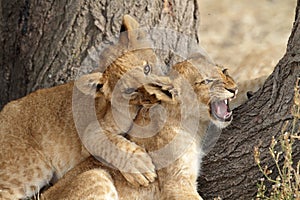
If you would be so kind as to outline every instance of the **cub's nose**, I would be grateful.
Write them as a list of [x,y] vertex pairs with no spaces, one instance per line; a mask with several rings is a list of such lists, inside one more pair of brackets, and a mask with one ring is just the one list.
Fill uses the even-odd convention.
[[227,91],[231,92],[234,96],[231,98],[235,98],[238,92],[238,88],[226,88]]

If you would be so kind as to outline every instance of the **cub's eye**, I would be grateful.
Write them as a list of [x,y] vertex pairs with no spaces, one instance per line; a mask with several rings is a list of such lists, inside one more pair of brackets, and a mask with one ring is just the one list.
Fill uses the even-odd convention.
[[228,72],[228,68],[227,70],[226,68],[222,70],[223,74],[227,76],[229,75]]
[[135,88],[126,88],[126,90],[124,92],[127,94],[131,94],[136,91]]
[[214,81],[211,79],[205,79],[200,82],[197,83],[202,84],[206,85]]
[[151,66],[148,64],[147,63],[144,67],[144,74],[147,75],[150,73],[151,73]]

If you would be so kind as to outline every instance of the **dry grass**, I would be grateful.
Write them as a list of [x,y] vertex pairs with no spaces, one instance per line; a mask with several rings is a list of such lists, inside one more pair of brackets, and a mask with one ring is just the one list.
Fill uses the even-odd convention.
[[[300,79],[299,77],[295,87],[294,105],[292,111],[293,118],[292,125],[292,130],[287,131],[288,121],[282,129],[282,133],[278,139],[272,138],[269,150],[270,150],[270,154],[275,164],[278,175],[275,179],[271,178],[273,171],[266,166],[261,166],[260,159],[260,154],[257,146],[254,150],[254,155],[255,161],[264,176],[258,185],[257,199],[288,200],[300,199],[300,161],[295,161],[292,155],[293,151],[293,146],[296,142],[300,142],[300,128],[299,124],[300,118]],[[266,195],[266,182],[270,183],[272,187],[269,195]],[[283,163],[281,166],[279,160],[282,156],[284,159]],[[279,145],[280,152],[277,152],[276,150]]]

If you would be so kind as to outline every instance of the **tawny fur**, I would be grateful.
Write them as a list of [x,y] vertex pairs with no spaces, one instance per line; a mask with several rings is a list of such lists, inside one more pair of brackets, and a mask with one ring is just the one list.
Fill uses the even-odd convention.
[[[72,100],[74,81],[70,83],[47,89],[37,91],[23,98],[8,103],[3,109],[0,114],[0,200],[27,198],[35,194],[52,180],[61,178],[64,174],[90,155],[81,142],[74,124],[72,109]],[[140,87],[146,79],[150,83],[162,87],[171,85],[168,78],[152,74],[146,77],[142,70],[146,65],[155,65],[156,59],[153,49],[138,49],[141,36],[132,31],[138,27],[138,23],[129,16],[124,16],[123,26],[128,30],[127,34],[122,36],[120,42],[138,50],[126,52],[107,67],[103,74],[97,73],[85,76],[75,83],[74,92],[82,93],[81,98],[95,98],[95,104],[96,116],[103,128],[105,134],[113,144],[118,144],[120,148],[127,149],[129,155],[137,153],[141,156],[131,162],[141,164],[135,171],[141,173],[132,173],[122,172],[128,181],[137,185],[147,185],[155,179],[156,175],[151,158],[144,149],[123,137],[124,132],[116,127],[111,115],[112,105],[110,101],[114,87],[123,75],[133,69],[138,69],[132,73],[131,79],[121,80],[123,88]],[[110,161],[110,165],[117,165],[121,162],[127,163],[127,158],[119,157],[119,160],[110,159],[116,153],[107,149],[94,152],[97,156]],[[136,95],[134,100],[130,102],[130,111],[134,114],[138,111],[139,105],[143,100],[143,96]],[[117,107],[116,112],[122,116],[122,108]],[[129,130],[132,119],[124,126]],[[91,139],[89,135],[83,135],[82,139]],[[106,141],[95,141],[101,146],[101,142]]]
[[[145,148],[149,152],[156,167],[158,176],[157,180],[145,187],[135,187],[129,184],[121,175],[119,171],[108,167],[102,164],[91,157],[84,161],[70,172],[59,182],[42,195],[42,199],[52,200],[57,199],[63,199],[67,200],[76,199],[89,199],[88,196],[96,194],[100,191],[95,191],[96,187],[103,184],[107,186],[106,192],[117,191],[117,196],[110,199],[133,200],[151,200],[162,199],[169,200],[182,199],[197,200],[202,199],[197,192],[197,178],[200,168],[202,153],[202,140],[205,134],[208,124],[212,122],[221,128],[226,127],[231,121],[222,122],[213,117],[210,113],[209,103],[212,101],[228,99],[235,97],[236,85],[226,72],[211,63],[205,61],[201,58],[196,58],[176,64],[173,69],[178,72],[180,76],[172,74],[170,76],[174,78],[174,82],[179,92],[174,102],[170,102],[162,101],[160,105],[164,107],[169,115],[162,129],[152,137],[148,138],[139,138],[144,135],[133,128],[128,134],[128,139]],[[196,95],[196,99],[191,96],[183,100],[190,106],[183,109],[196,109],[198,105],[200,116],[188,116],[188,121],[199,120],[199,127],[197,132],[190,132],[187,127],[180,126],[181,118],[186,116],[181,116],[182,98],[187,95],[187,83],[183,80],[187,80],[193,91]],[[177,142],[173,149],[175,152],[177,148],[183,150],[179,157],[173,160],[172,153],[162,156],[150,153],[162,148],[171,142],[177,136]],[[145,108],[138,113],[135,123],[141,125],[145,125],[149,124],[150,116],[149,110]],[[161,119],[159,114],[152,118],[153,126],[159,126]],[[94,195],[95,199],[105,199],[106,194],[101,195]],[[162,165],[162,162],[169,160],[172,161],[166,165]],[[214,81],[212,83],[205,83],[206,78]],[[92,180],[96,177],[100,179],[100,183]],[[146,92],[150,92],[153,88],[149,87]],[[152,108],[155,112],[157,105]],[[107,175],[106,179],[100,177]],[[83,186],[78,189],[78,185]]]
[[[65,178],[44,194],[44,198],[49,199],[133,199],[201,199],[196,191],[196,178],[198,174],[201,160],[201,140],[209,122],[207,110],[207,103],[210,98],[206,87],[194,88],[201,105],[200,112],[202,117],[198,134],[194,137],[190,146],[183,155],[168,167],[157,170],[159,179],[147,187],[135,187],[131,184],[140,185],[147,185],[154,180],[156,175],[153,171],[154,167],[151,159],[144,150],[151,151],[170,141],[176,135],[187,131],[175,126],[179,123],[178,115],[178,108],[169,102],[162,102],[175,117],[170,119],[163,130],[153,138],[144,139],[129,137],[130,141],[119,135],[120,130],[113,128],[106,134],[114,144],[120,144],[130,152],[138,152],[143,153],[145,159],[140,162],[145,164],[144,173],[127,173],[109,168],[94,160],[82,145],[77,133],[72,117],[72,95],[74,83],[72,82],[61,86],[41,90],[6,105],[0,114],[1,131],[0,140],[0,199],[14,199],[32,196],[52,179],[61,177],[68,171],[78,164],[78,166],[67,174]],[[155,60],[155,55],[151,49],[131,51],[114,61],[104,74],[94,74],[86,77],[90,84],[97,84],[101,77],[105,84],[100,93],[96,93],[95,105],[98,119],[103,127],[115,127],[111,120],[111,109],[109,101],[114,87],[119,79],[133,67],[143,66],[147,63],[153,64]],[[189,62],[180,63],[174,67],[194,86],[195,81],[216,75],[214,70],[199,73],[192,70]],[[124,22],[124,27],[131,29],[139,27],[137,22],[127,18]],[[79,84],[78,89],[83,92],[94,92],[94,87]],[[138,115],[136,122],[141,125],[149,120],[144,113]],[[128,38],[131,45],[138,45],[134,33],[129,33]],[[121,160],[114,160],[114,152],[109,152],[111,156],[103,159],[113,164]],[[225,87],[234,87],[233,82],[229,79],[225,83]],[[218,69],[217,78],[226,79]],[[160,84],[167,79],[159,79]],[[133,107],[133,113],[139,111]],[[196,61],[195,65],[203,65]],[[100,150],[99,157],[103,157]],[[156,93],[157,97],[162,93]],[[152,98],[151,95],[144,98]],[[217,122],[219,126],[224,126]]]

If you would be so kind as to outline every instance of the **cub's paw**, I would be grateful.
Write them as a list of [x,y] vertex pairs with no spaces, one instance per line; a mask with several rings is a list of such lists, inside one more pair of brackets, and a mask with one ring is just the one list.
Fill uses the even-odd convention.
[[150,183],[154,181],[157,176],[156,172],[155,171],[155,167],[150,156],[144,151],[142,150],[138,150],[140,151],[135,151],[127,161],[126,166],[121,172],[125,178],[128,182],[135,186],[140,186],[140,185],[144,186],[148,186],[149,184]]
[[134,173],[126,173],[122,172],[123,175],[126,180],[131,184],[137,187],[141,186],[145,186],[145,187],[149,185],[149,183],[153,182],[157,176],[156,173],[146,173],[142,174]]

